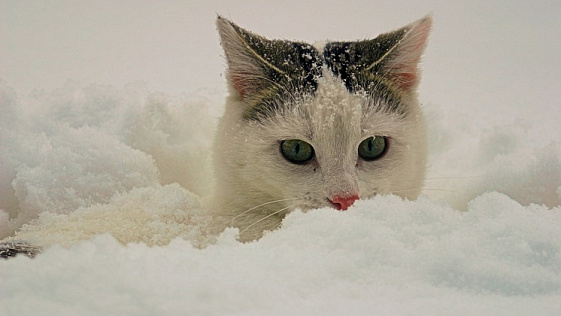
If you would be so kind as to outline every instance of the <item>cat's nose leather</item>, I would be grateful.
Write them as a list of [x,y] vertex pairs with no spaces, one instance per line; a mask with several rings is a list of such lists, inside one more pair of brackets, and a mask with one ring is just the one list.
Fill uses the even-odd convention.
[[352,195],[348,196],[335,196],[332,198],[330,200],[334,207],[338,210],[346,210],[358,199],[359,199],[358,195]]

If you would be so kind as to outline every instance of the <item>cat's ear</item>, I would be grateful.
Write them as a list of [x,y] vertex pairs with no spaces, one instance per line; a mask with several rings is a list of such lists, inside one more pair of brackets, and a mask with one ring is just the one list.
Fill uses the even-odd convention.
[[379,69],[386,77],[391,79],[403,91],[409,92],[417,87],[419,81],[420,73],[418,65],[425,48],[432,24],[432,20],[429,15],[397,31],[381,35],[374,40],[383,50],[387,50],[387,53],[381,56],[379,60],[374,61],[370,67],[370,71],[375,70],[376,65],[380,65]]
[[428,16],[398,30],[380,35],[376,39],[353,42],[333,42],[326,45],[324,54],[328,65],[345,83],[350,90],[364,89],[370,91],[381,84],[390,85],[399,89],[401,93],[413,92],[418,84],[420,75],[418,65],[423,52],[429,35],[432,22],[431,18]]
[[267,63],[260,55],[261,54],[250,46],[249,41],[260,46],[269,45],[269,41],[261,37],[244,30],[228,20],[219,16],[217,19],[217,26],[221,40],[221,44],[225,53],[228,65],[228,80],[239,94],[243,98],[254,94],[264,86],[263,80],[265,77],[265,71],[264,67],[268,67],[270,71],[278,71],[275,66]]
[[276,94],[282,90],[289,90],[295,87],[306,89],[316,84],[316,80],[321,71],[321,65],[317,51],[310,44],[280,40],[270,40],[252,33],[221,17],[217,17],[217,26],[221,39],[221,43],[225,53],[228,65],[228,79],[230,83],[243,99],[256,101]]

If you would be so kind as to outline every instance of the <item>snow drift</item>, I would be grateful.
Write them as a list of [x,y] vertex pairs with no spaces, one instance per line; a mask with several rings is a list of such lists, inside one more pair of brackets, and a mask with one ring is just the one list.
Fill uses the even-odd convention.
[[[43,247],[46,251],[32,260],[21,256],[1,263],[1,303],[8,314],[72,311],[82,314],[142,314],[173,313],[184,309],[194,313],[238,313],[345,312],[349,308],[362,313],[382,313],[388,310],[410,313],[424,308],[433,311],[437,303],[439,310],[499,313],[508,306],[508,311],[530,312],[536,309],[553,314],[561,309],[561,208],[530,203],[534,201],[557,203],[560,177],[559,145],[552,144],[525,155],[513,145],[507,152],[488,143],[524,142],[524,135],[505,127],[482,132],[474,146],[487,154],[471,167],[479,169],[474,177],[460,177],[466,188],[449,186],[436,190],[429,175],[425,197],[411,203],[389,195],[359,202],[345,213],[326,208],[288,216],[279,231],[271,232],[257,242],[242,245],[235,240],[237,230],[228,230],[217,237],[213,232],[214,224],[201,209],[200,197],[186,188],[209,185],[204,178],[185,178],[189,173],[173,171],[180,156],[204,168],[208,158],[214,117],[202,110],[204,104],[149,94],[143,89],[131,91],[91,85],[83,88],[72,83],[50,94],[19,99],[8,87],[2,86],[1,108],[12,115],[2,126],[0,158],[2,162],[2,237],[13,236]],[[446,193],[451,202],[477,194],[467,205],[467,213],[454,209],[444,201],[430,200],[431,192]],[[485,189],[507,183],[509,196],[499,193],[479,194]],[[455,154],[451,146],[440,153],[440,159]],[[199,135],[196,142],[185,141],[185,135]],[[73,114],[59,108],[72,105]],[[437,182],[447,178],[432,175]]]

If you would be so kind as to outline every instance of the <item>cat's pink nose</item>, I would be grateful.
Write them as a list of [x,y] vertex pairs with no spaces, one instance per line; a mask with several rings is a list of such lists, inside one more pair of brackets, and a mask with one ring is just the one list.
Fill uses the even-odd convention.
[[352,195],[348,196],[335,196],[331,199],[330,200],[334,207],[338,210],[346,210],[358,199],[359,199],[358,195]]

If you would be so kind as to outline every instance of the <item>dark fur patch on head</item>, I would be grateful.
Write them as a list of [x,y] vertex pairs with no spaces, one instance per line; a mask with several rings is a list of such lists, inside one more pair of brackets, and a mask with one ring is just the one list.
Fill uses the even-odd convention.
[[322,68],[325,64],[335,77],[340,78],[349,92],[367,96],[370,100],[369,104],[381,110],[401,115],[408,114],[408,106],[404,100],[414,92],[419,80],[418,64],[430,29],[431,19],[427,17],[398,30],[380,35],[376,39],[350,42],[329,42],[320,53],[311,44],[281,40],[269,40],[239,27],[231,22],[219,17],[218,24],[229,65],[229,80],[247,106],[243,115],[244,119],[259,121],[276,113],[314,94],[318,87],[318,80],[322,75]]
[[387,106],[389,111],[404,114],[406,109],[401,103],[401,92],[397,84],[392,81],[392,77],[387,75],[384,68],[388,61],[387,56],[396,45],[400,42],[407,30],[403,29],[392,33],[380,35],[377,39],[351,42],[331,42],[326,45],[323,53],[326,64],[333,74],[342,80],[349,92],[354,93],[364,93],[373,99],[373,104],[380,104],[381,101]]
[[243,117],[249,119],[258,119],[269,116],[274,113],[288,100],[300,99],[303,95],[313,95],[317,89],[318,85],[318,78],[322,75],[321,70],[324,62],[315,48],[308,44],[296,42],[284,41],[271,41],[267,43],[256,41],[248,44],[269,63],[276,66],[282,72],[279,72],[269,67],[263,67],[263,70],[268,80],[263,84],[263,88],[256,94],[248,99],[249,106]]

